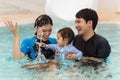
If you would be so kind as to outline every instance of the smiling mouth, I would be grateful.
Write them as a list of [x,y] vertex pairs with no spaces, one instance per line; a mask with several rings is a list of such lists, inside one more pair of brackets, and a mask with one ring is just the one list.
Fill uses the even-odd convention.
[[81,28],[77,29],[78,31],[78,32],[82,30],[80,29]]
[[44,40],[48,39],[48,37],[44,37],[43,35],[43,39],[46,39]]

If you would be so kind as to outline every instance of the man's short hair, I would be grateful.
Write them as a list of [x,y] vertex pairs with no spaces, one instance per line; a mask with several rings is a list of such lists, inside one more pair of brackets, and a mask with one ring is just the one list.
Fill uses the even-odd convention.
[[86,9],[83,9],[77,12],[75,16],[77,18],[83,18],[86,22],[86,23],[90,20],[92,20],[93,24],[92,28],[93,26],[93,29],[94,31],[98,22],[98,16],[96,11],[88,8],[84,8]]

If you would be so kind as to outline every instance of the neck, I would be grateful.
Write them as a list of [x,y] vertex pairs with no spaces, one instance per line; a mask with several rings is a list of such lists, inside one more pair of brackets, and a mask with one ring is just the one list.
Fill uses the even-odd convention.
[[86,42],[88,40],[95,34],[93,30],[91,31],[90,31],[86,33],[83,35],[83,38]]
[[68,46],[68,43],[64,43],[64,45],[62,47]]

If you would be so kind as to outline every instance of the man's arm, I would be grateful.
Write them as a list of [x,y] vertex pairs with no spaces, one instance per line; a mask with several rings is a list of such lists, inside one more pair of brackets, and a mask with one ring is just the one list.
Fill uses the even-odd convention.
[[100,58],[90,57],[82,57],[82,60],[89,60],[97,62],[104,62],[104,59]]
[[101,40],[101,44],[100,42],[98,46],[97,44],[97,49],[98,47],[97,52],[97,58],[101,58],[106,59],[109,55],[111,51],[111,48],[107,40],[103,40],[102,42]]

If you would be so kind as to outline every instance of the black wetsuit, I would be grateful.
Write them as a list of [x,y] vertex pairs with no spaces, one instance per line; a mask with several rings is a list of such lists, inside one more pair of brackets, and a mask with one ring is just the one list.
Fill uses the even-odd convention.
[[85,41],[84,40],[82,37],[83,36],[78,35],[76,36],[73,42],[73,45],[78,49],[83,52],[83,56],[92,57],[101,58],[106,59],[109,55],[111,51],[111,50],[110,46],[107,40],[103,37],[97,34],[94,34],[89,40]]
[[[55,54],[55,52],[53,50],[49,49],[46,50],[45,48],[41,47],[41,53],[44,54],[45,58],[48,59],[53,59]],[[36,55],[37,58],[39,47],[39,45],[35,43],[35,45],[33,47],[35,51]],[[52,43],[48,40],[43,42],[42,40],[42,42],[46,44],[50,44]],[[37,42],[40,42],[39,38],[38,40],[37,38]]]

